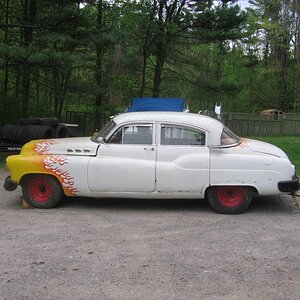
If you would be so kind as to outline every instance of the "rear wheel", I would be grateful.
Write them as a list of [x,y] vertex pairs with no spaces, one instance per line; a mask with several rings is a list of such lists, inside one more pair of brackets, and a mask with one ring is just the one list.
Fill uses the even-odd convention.
[[212,187],[208,190],[207,195],[208,200],[212,208],[219,213],[226,214],[236,214],[243,213],[247,209],[251,202],[253,195],[251,188],[247,187],[239,186],[215,186],[217,187]]
[[27,203],[34,207],[39,208],[52,208],[58,205],[61,200],[62,200],[63,196],[63,192],[60,184],[56,178],[52,176],[41,174],[32,174],[28,175],[23,179],[21,184],[24,198]]

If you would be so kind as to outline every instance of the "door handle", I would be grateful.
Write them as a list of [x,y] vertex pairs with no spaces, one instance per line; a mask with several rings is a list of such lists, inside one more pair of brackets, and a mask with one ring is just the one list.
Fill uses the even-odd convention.
[[156,149],[153,147],[149,147],[151,148],[147,147],[144,147],[144,150],[147,151],[153,151]]

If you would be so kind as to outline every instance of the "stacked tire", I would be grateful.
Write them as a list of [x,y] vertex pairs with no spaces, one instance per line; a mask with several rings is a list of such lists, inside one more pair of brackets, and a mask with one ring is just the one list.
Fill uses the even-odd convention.
[[0,135],[2,143],[7,143],[19,145],[22,145],[32,140],[40,139],[63,138],[77,135],[70,129],[64,125],[59,123],[58,119],[54,118],[28,118],[26,119],[21,119],[19,125],[10,124],[6,124],[0,127]]

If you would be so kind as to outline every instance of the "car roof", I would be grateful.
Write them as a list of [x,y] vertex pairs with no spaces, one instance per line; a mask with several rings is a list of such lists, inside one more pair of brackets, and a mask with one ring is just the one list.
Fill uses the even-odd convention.
[[224,125],[219,121],[207,116],[192,113],[178,112],[155,112],[150,111],[146,112],[128,112],[120,114],[114,117],[114,121],[118,124],[130,122],[134,121],[135,122],[162,122],[183,124],[198,127],[203,129],[209,131],[221,132],[224,127]]

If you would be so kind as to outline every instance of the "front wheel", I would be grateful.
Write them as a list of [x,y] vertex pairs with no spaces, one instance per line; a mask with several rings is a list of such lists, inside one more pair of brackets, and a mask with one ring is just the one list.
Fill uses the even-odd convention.
[[63,196],[63,191],[60,184],[56,178],[52,176],[41,174],[32,174],[26,176],[21,182],[23,194],[25,201],[32,206],[38,208],[52,208],[58,205],[61,200],[62,200]]
[[207,192],[207,197],[210,204],[213,209],[219,213],[224,214],[237,214],[245,212],[249,206],[253,197],[252,189],[248,187],[238,186],[216,186],[210,188]]

